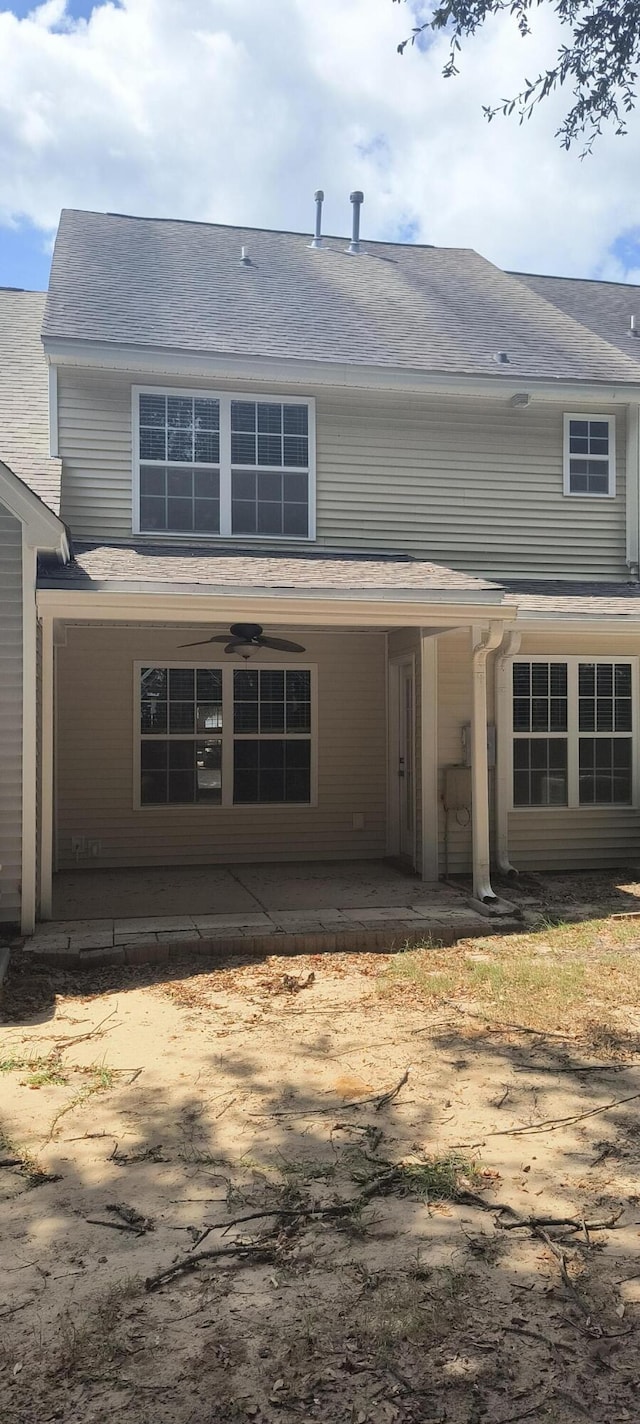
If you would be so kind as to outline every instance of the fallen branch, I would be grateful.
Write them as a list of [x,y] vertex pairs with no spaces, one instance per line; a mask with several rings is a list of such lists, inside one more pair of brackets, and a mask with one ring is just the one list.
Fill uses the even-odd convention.
[[566,1289],[590,1325],[592,1312],[569,1277],[567,1269],[567,1259],[565,1253],[552,1240],[544,1229],[539,1226],[532,1228],[533,1234],[543,1240],[559,1263],[561,1276]]
[[252,1256],[255,1260],[266,1261],[273,1259],[274,1247],[255,1242],[217,1248],[201,1252],[197,1256],[189,1255],[177,1261],[171,1266],[151,1277],[145,1279],[145,1291],[150,1292],[169,1282],[177,1275],[187,1271],[197,1270],[201,1261],[233,1256],[238,1256],[242,1259]]
[[89,1218],[85,1218],[86,1223],[95,1225],[128,1232],[140,1236],[144,1234],[140,1229],[123,1221],[113,1221]]
[[22,1165],[22,1158],[8,1158],[0,1160],[0,1168],[5,1168]]
[[[539,1217],[531,1216],[515,1220],[511,1222],[499,1222],[500,1227],[505,1230],[512,1230],[524,1227],[535,1231],[541,1227],[566,1227],[575,1232],[582,1231],[586,1232],[611,1229],[614,1227],[623,1213],[624,1208],[622,1207],[611,1217],[602,1221],[587,1221],[582,1218],[570,1217]],[[512,1208],[505,1208],[511,1212]]]
[[89,1031],[81,1035],[63,1039],[53,1039],[58,1045],[57,1051],[60,1052],[67,1048],[79,1043],[86,1041],[96,1036],[102,1028],[104,1024],[118,1013],[118,1006]]
[[536,1063],[528,1065],[524,1064],[513,1064],[513,1072],[546,1072],[556,1074],[572,1073],[611,1072],[631,1071],[640,1069],[640,1064],[633,1064],[622,1062],[611,1062],[598,1064],[549,1065]]
[[[484,1137],[491,1137],[505,1135],[523,1135],[551,1131],[558,1127],[570,1125],[603,1113],[640,1098],[640,1091],[612,1101],[599,1107],[588,1110],[582,1113],[559,1118],[544,1120],[542,1122],[509,1129],[494,1130],[486,1133]],[[458,1148],[468,1147],[474,1147],[482,1145],[481,1143],[465,1143],[449,1144]]]
[[200,1243],[214,1230],[222,1230],[224,1234],[234,1226],[250,1221],[274,1217],[283,1218],[292,1218],[311,1215],[311,1209],[301,1207],[297,1210],[276,1208],[269,1210],[253,1212],[234,1218],[227,1222],[205,1223],[203,1230],[194,1242],[191,1251],[195,1250]]
[[[382,1093],[370,1095],[346,1102],[339,1105],[341,1110],[356,1108],[365,1105],[374,1104],[376,1112],[394,1100],[408,1080],[409,1074],[409,1068],[407,1068],[398,1083],[392,1089]],[[261,1117],[308,1116],[326,1113],[335,1113],[337,1104],[333,1103],[313,1108],[274,1109],[269,1112],[248,1114],[252,1117]]]

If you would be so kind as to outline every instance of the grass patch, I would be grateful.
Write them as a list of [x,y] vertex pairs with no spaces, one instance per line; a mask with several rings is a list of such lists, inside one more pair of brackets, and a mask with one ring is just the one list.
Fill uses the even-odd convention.
[[434,1005],[448,1001],[460,1001],[491,1022],[516,1023],[528,1028],[581,1034],[604,1053],[615,1054],[634,1046],[623,1025],[625,1005],[629,1011],[640,999],[640,934],[637,922],[606,920],[546,923],[529,934],[487,937],[449,949],[422,948],[401,954],[392,959],[379,980],[382,992],[395,995],[410,992],[413,1003]]

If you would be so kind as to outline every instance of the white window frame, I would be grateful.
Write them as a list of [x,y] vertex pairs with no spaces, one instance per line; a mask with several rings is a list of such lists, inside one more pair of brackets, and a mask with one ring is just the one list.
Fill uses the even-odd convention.
[[[184,387],[132,385],[132,534],[163,541],[201,543],[218,541],[307,544],[316,540],[316,431],[315,398],[306,396],[229,391]],[[151,462],[140,460],[140,436],[139,399],[143,395],[218,400],[220,409],[220,458],[219,465],[220,491],[220,529],[218,533],[202,531],[142,530],[140,523],[140,466]],[[306,406],[308,411],[308,441],[309,463],[306,472],[302,467],[238,466],[244,470],[267,469],[276,473],[308,473],[308,535],[233,533],[231,501],[231,401],[242,401]],[[198,468],[189,465],[184,461],[184,468]],[[203,469],[212,467],[203,464]]]
[[[233,795],[235,734],[233,725],[234,715],[233,674],[239,667],[238,661],[182,660],[149,657],[133,663],[133,810],[145,813],[209,814],[214,816],[230,810],[239,815],[309,810],[318,806],[318,691],[317,664],[309,662],[289,663],[261,658],[246,666],[276,671],[302,670],[310,672],[311,733],[300,733],[298,739],[310,742],[310,800],[302,802],[234,802]],[[184,735],[184,739],[196,741],[222,740],[222,793],[220,802],[158,803],[142,803],[140,792],[141,768],[141,670],[148,667],[222,671],[222,731],[216,732]],[[247,734],[237,734],[237,739],[284,740],[294,739],[296,734]],[[171,738],[159,735],[149,740],[163,741]],[[180,740],[180,734],[175,734],[172,740]]]
[[[619,812],[634,812],[640,807],[639,761],[638,752],[639,710],[639,658],[624,654],[616,656],[587,653],[565,655],[539,652],[513,655],[509,660],[507,729],[509,744],[509,810],[515,814],[548,813],[554,814],[578,811],[582,814],[612,810]],[[558,663],[567,665],[567,731],[523,732],[518,736],[513,733],[513,663]],[[600,664],[628,664],[631,668],[632,712],[632,727],[630,732],[579,733],[578,666],[589,663]],[[567,802],[563,804],[527,805],[515,805],[513,795],[513,745],[515,740],[554,739],[565,739],[567,743]],[[581,736],[632,737],[632,802],[607,802],[587,803],[579,801],[579,742]]]
[[[582,412],[564,413],[563,442],[563,491],[565,496],[580,499],[607,499],[614,498],[616,494],[616,423],[615,416]],[[609,452],[605,462],[605,456],[587,456],[583,458],[599,460],[602,464],[607,466],[608,488],[605,493],[575,491],[571,489],[570,481],[571,477],[570,466],[570,424],[573,421],[606,423],[608,428]]]

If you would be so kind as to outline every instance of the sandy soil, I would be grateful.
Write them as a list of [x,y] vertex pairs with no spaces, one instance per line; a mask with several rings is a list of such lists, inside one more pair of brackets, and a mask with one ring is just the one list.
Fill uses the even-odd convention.
[[[110,970],[80,975],[15,970],[6,988],[0,1037],[2,1120],[0,1225],[4,1268],[0,1284],[0,1417],[4,1424],[86,1424],[125,1417],[131,1424],[301,1420],[497,1424],[525,1419],[606,1424],[639,1420],[640,1198],[638,1194],[640,1055],[628,1049],[593,1068],[593,1056],[570,1039],[486,1027],[460,1004],[428,1013],[419,995],[389,979],[385,957],[362,955],[230,964],[210,972],[185,964],[169,983],[156,971]],[[619,1213],[612,1229],[535,1228],[516,1222],[534,1216],[604,1222]],[[455,1200],[437,1200],[437,1180],[411,1171],[445,1158]],[[148,1290],[144,1282],[189,1255],[202,1261]],[[389,1103],[375,1101],[408,1071],[408,1079]],[[269,1210],[275,1214],[228,1226],[237,1217]],[[635,1093],[635,1101],[580,1117]],[[231,1254],[201,1257],[224,1246]]]

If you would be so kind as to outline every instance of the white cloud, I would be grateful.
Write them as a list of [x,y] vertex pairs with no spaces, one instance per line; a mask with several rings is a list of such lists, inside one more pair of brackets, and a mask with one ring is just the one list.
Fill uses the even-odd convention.
[[534,14],[535,39],[523,43],[508,16],[490,23],[463,54],[460,79],[445,81],[440,74],[447,44],[440,38],[424,53],[396,54],[396,46],[411,24],[410,10],[384,0],[126,0],[124,5],[98,4],[88,21],[73,21],[63,0],[48,0],[24,20],[0,11],[0,223],[24,219],[53,230],[61,205],[307,229],[312,221],[314,188],[325,188],[327,230],[348,229],[350,188],[365,189],[364,234],[395,237],[406,226],[417,240],[474,247],[502,265],[525,269],[621,275],[621,264],[608,250],[618,234],[640,225],[640,192],[633,180],[640,157],[640,118],[632,118],[629,138],[604,137],[592,159],[561,151],[553,135],[566,101],[556,95],[524,126],[498,119],[487,126],[481,106],[512,92],[553,50],[558,27],[549,6]]

